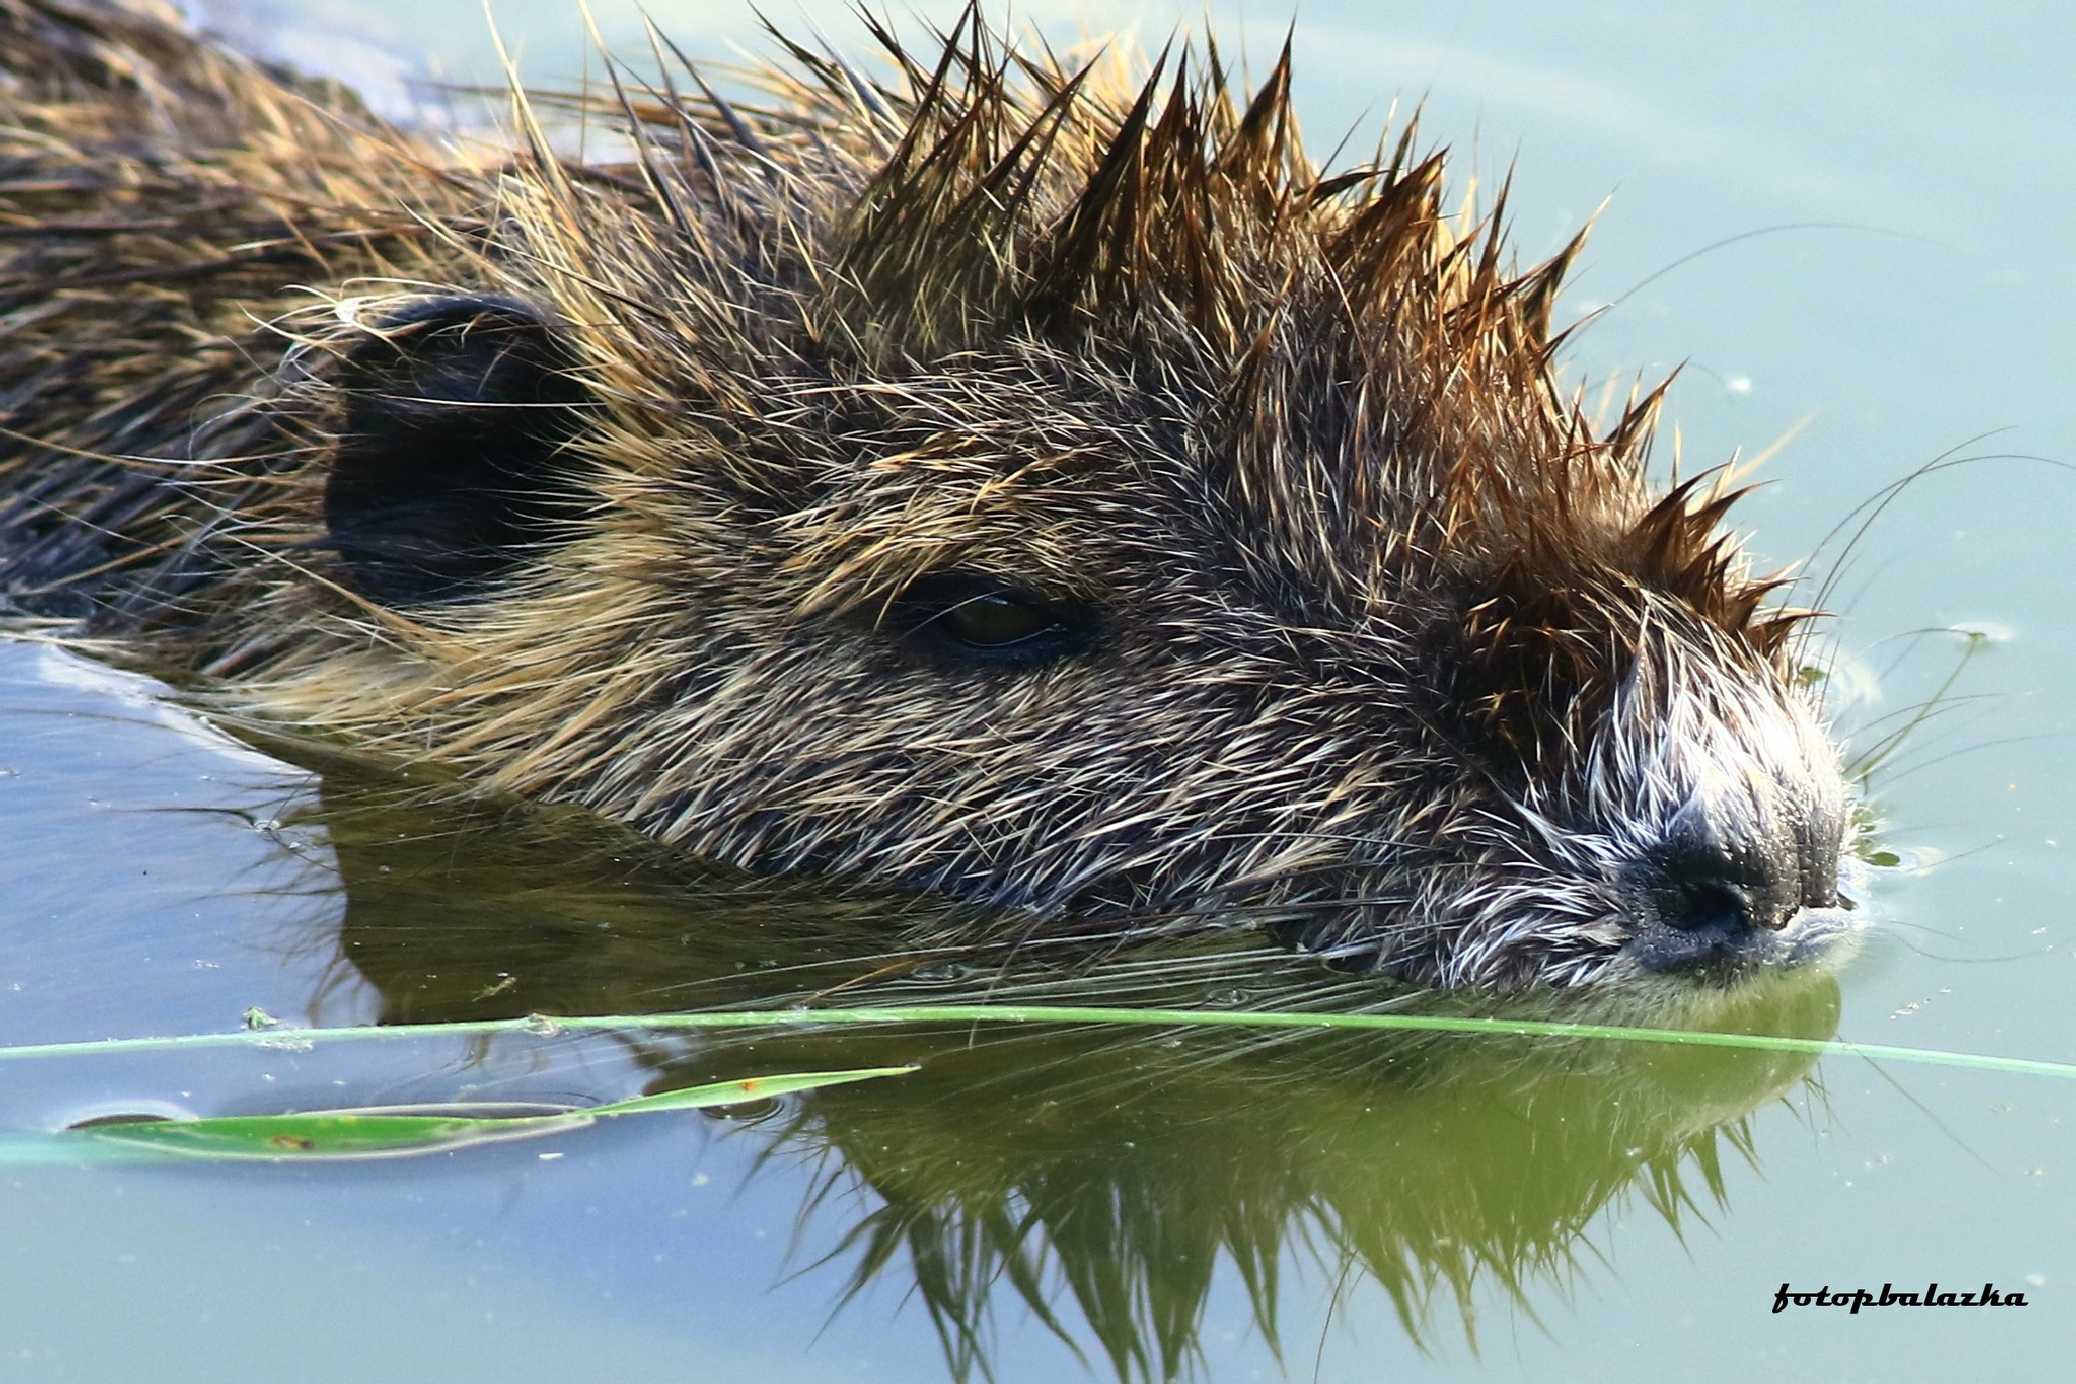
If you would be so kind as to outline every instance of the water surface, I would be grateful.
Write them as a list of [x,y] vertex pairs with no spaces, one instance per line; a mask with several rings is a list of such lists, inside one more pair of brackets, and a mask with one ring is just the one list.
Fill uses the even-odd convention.
[[[2075,1093],[2043,1079],[1870,1063],[1348,1043],[1230,1044],[1183,1036],[895,1034],[712,1041],[552,1038],[12,1063],[0,1068],[0,1127],[43,1130],[114,1109],[240,1110],[486,1097],[592,1102],[720,1074],[923,1059],[922,1074],[717,1117],[663,1117],[426,1160],[279,1168],[9,1166],[0,1355],[24,1379],[220,1379],[230,1375],[849,1379],[1199,1377],[1214,1379],[1557,1378],[1812,1378],[2057,1377],[2067,1356]],[[1522,256],[1548,253],[1609,198],[1564,310],[1602,313],[1566,359],[1589,382],[1686,367],[1667,409],[1690,465],[1785,442],[1744,514],[1762,561],[1806,555],[1877,488],[1942,455],[2076,458],[2067,323],[2076,318],[2076,185],[2066,180],[2068,18],[2051,7],[1911,15],[1878,5],[1763,17],[1659,8],[1309,5],[1293,33],[1299,106],[1315,149],[1408,104],[1488,184],[1518,160],[1513,206]],[[323,757],[292,763],[217,733],[146,681],[29,644],[0,647],[0,1044],[235,1030],[254,1007],[294,1025],[731,1003],[857,981],[879,918],[684,873],[567,820],[439,811]],[[2039,462],[1987,460],[1925,478],[1881,515],[1838,585],[1841,723],[1870,751],[1974,649],[1946,704],[1871,779],[1882,843],[1908,866],[1880,876],[1868,949],[1840,980],[1742,1017],[1783,1032],[2068,1059],[2075,762],[2068,715],[2071,480]],[[472,7],[409,3],[248,4],[242,16],[282,56],[333,67],[404,103],[413,71],[492,79],[492,49]],[[2038,1305],[2018,1312],[1771,1312],[1775,1289],[1920,1283],[2022,1288]],[[497,21],[533,80],[577,81],[588,63],[572,6],[505,0]],[[1058,40],[1124,23],[1155,45],[1197,6],[1022,7]],[[748,9],[655,2],[648,7],[695,54],[759,44]],[[1214,966],[1178,957],[1159,997],[1259,1003]],[[1219,33],[1263,61],[1283,36],[1282,13],[1214,5]],[[640,51],[634,6],[599,0],[609,41]],[[917,992],[950,995],[973,982],[953,969],[916,978]],[[818,3],[806,14],[844,44],[858,25]]]

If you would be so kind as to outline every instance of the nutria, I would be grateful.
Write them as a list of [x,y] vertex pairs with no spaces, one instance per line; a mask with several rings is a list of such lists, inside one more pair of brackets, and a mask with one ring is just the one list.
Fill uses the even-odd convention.
[[584,162],[554,151],[547,102],[515,102],[515,153],[380,125],[343,91],[273,71],[193,37],[146,0],[0,0],[0,591],[194,678],[224,705],[489,787],[586,807],[710,861],[985,902],[1047,939],[1245,923],[1335,964],[1432,985],[1702,996],[1836,953],[1847,795],[1838,758],[1794,672],[1802,612],[1776,607],[1720,526],[1735,495],[1716,471],[1657,494],[1645,476],[1657,391],[1600,428],[1555,378],[1551,307],[1576,247],[1517,273],[1499,226],[1444,214],[1441,154],[1418,154],[1410,129],[1363,167],[1323,172],[1300,148],[1287,49],[1252,97],[1234,98],[1217,48],[1169,53],[1135,86],[1006,41],[969,9],[927,54],[875,28],[884,64],[865,68],[788,42],[757,103],[730,104],[667,44],[649,81],[624,72],[580,111],[623,132],[623,162]]

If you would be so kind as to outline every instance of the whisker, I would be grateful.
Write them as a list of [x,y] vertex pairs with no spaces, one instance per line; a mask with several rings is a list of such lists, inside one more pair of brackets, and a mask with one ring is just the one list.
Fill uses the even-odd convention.
[[2076,471],[2076,463],[2042,455],[2023,453],[1990,453],[1956,457],[1955,452],[2009,429],[1994,429],[1976,435],[1878,490],[1848,513],[1819,542],[1810,555],[1812,561],[1856,518],[1862,519],[1820,587],[1812,604],[1818,608],[1824,608],[1846,561],[1870,528],[1909,487],[1929,476],[1960,466],[1992,462],[2028,462],[2066,471]]
[[2069,732],[2044,732],[2031,735],[2004,737],[1975,743],[1940,754],[1930,759],[1918,761],[1883,773],[1882,784],[1887,786],[1956,758],[1985,750],[2019,744],[2058,741],[2070,738]]

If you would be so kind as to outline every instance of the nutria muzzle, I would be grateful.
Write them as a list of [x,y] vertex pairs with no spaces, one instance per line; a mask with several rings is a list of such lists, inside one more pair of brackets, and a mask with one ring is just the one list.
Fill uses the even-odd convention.
[[1845,903],[1839,887],[1840,849],[1847,823],[1826,795],[1812,795],[1802,812],[1782,809],[1793,798],[1777,790],[1743,793],[1726,803],[1697,800],[1680,813],[1667,840],[1625,867],[1622,891],[1637,922],[1624,951],[1645,970],[1660,973],[1688,973],[1720,979],[1813,960],[1842,932]]

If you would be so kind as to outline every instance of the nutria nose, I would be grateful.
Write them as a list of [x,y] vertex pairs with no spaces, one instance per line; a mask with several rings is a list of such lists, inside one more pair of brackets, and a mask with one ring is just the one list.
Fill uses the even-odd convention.
[[1755,928],[1777,931],[1784,927],[1799,905],[1797,893],[1783,876],[1793,872],[1776,869],[1765,851],[1730,852],[1719,847],[1683,845],[1667,852],[1656,861],[1658,915],[1667,925],[1686,931],[1714,930],[1729,933]]
[[1805,903],[1803,881],[1805,860],[1796,818],[1753,799],[1727,811],[1696,801],[1678,815],[1665,839],[1636,864],[1635,880],[1655,917],[1666,926],[1688,933],[1728,937],[1753,931],[1780,931]]

